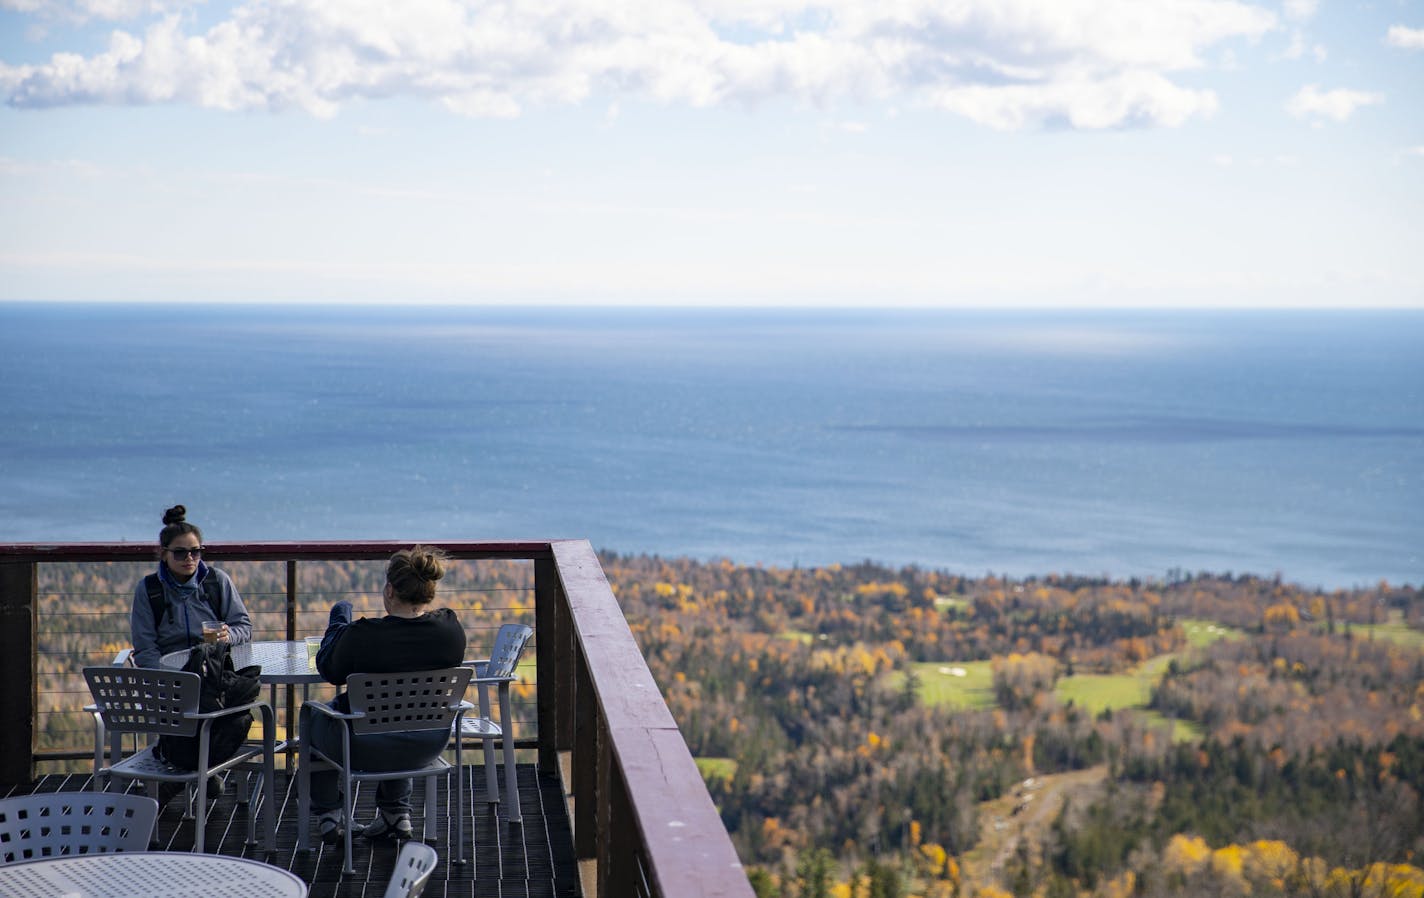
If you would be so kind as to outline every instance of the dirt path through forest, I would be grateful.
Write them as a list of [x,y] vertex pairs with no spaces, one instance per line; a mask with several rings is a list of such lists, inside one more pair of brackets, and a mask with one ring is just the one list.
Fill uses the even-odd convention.
[[969,895],[977,887],[990,884],[1002,885],[1003,869],[1022,843],[1027,845],[1032,856],[1037,860],[1049,827],[1068,797],[1080,808],[1100,791],[1107,776],[1107,765],[1098,765],[1078,771],[1033,777],[1018,784],[1004,797],[980,804],[981,841],[976,848],[964,857],[964,873]]

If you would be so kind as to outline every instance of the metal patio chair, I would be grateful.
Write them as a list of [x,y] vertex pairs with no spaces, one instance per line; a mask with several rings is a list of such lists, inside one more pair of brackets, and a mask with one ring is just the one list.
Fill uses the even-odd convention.
[[0,865],[60,856],[148,850],[159,810],[156,800],[145,796],[120,793],[54,792],[0,799]]
[[[522,823],[514,755],[514,724],[510,707],[510,690],[521,655],[534,633],[533,628],[519,624],[504,624],[498,629],[489,659],[467,660],[464,664],[475,671],[471,682],[478,690],[479,716],[465,715],[454,733],[456,744],[474,740],[482,743],[488,803],[493,804],[501,801],[495,770],[494,742],[502,743],[505,780],[505,817],[509,823]],[[498,722],[491,715],[490,688],[497,687],[499,710]]]
[[[94,782],[115,778],[143,780],[151,796],[157,794],[159,783],[182,783],[197,793],[194,804],[195,852],[204,852],[208,777],[242,766],[251,769],[260,763],[261,772],[245,801],[248,805],[247,844],[256,845],[256,821],[259,789],[265,802],[264,846],[268,851],[275,849],[275,719],[270,705],[260,701],[211,712],[199,712],[201,676],[184,671],[106,666],[84,668],[83,672],[95,704],[86,707],[95,717]],[[215,764],[208,764],[209,734],[215,719],[254,710],[259,710],[263,731],[262,742],[245,741],[231,758]],[[124,733],[198,737],[198,769],[190,770],[172,765],[156,756],[157,741],[122,759],[121,737]],[[103,764],[106,744],[109,751],[108,764]]]
[[411,840],[403,844],[397,857],[393,874],[384,894],[383,898],[420,898],[431,875],[438,858],[436,850],[423,842]]
[[[298,727],[302,735],[298,773],[298,851],[309,851],[311,798],[310,777],[314,764],[326,765],[339,770],[344,814],[344,875],[355,874],[352,858],[352,834],[354,827],[354,782],[410,778],[425,779],[423,838],[430,839],[436,815],[438,780],[449,773],[451,765],[439,756],[423,766],[404,770],[372,771],[353,769],[349,764],[352,737],[370,734],[452,729],[472,705],[462,699],[473,672],[465,667],[427,671],[374,674],[351,674],[345,681],[351,713],[342,713],[319,701],[304,701]],[[342,761],[335,760],[314,747],[308,736],[313,714],[321,714],[348,723],[342,727]],[[456,820],[455,863],[464,863],[463,848],[464,832],[463,777],[456,776],[456,801],[451,812]],[[463,765],[460,745],[456,746],[456,769]]]

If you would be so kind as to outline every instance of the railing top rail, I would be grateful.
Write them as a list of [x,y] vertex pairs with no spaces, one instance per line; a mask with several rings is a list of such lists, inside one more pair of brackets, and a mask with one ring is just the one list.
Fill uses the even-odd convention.
[[[443,549],[453,558],[464,559],[496,558],[507,559],[544,559],[552,557],[551,540],[481,541],[430,540],[304,541],[278,542],[207,542],[204,547],[214,559],[244,561],[350,559],[384,559],[396,551],[418,543]],[[47,543],[0,544],[0,562],[82,562],[147,561],[156,558],[156,543],[94,542]]]
[[552,545],[556,568],[567,597],[576,637],[586,659],[592,684],[607,727],[613,755],[627,785],[628,797],[658,894],[683,898],[751,898],[752,892],[744,870],[698,770],[610,588],[596,555],[586,541],[561,541]]

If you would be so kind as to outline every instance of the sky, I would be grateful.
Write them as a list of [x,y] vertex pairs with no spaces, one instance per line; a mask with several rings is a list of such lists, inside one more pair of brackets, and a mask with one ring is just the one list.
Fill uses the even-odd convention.
[[1424,0],[522,0],[250,0],[0,0],[0,301],[89,301],[981,307],[1424,307]]

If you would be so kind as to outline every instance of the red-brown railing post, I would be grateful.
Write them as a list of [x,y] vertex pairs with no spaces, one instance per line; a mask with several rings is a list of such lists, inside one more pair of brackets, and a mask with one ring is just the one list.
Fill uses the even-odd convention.
[[568,659],[565,643],[559,638],[557,622],[563,603],[559,588],[557,572],[551,559],[536,559],[534,563],[535,581],[535,611],[537,683],[538,766],[541,774],[558,775],[559,687],[567,676]]
[[590,682],[588,666],[581,650],[576,647],[574,651],[576,679],[575,695],[582,698],[574,705],[577,742],[572,758],[570,787],[574,801],[572,823],[574,830],[574,845],[576,858],[581,862],[598,859],[597,827],[600,792],[600,769],[606,748],[599,726],[595,693]]
[[[289,559],[285,562],[286,570],[285,627],[285,640],[292,641],[296,640],[296,614],[298,590],[297,563],[296,559]],[[289,685],[285,690],[286,694],[286,725],[288,737],[285,763],[288,771],[294,770],[296,761],[290,734],[294,731],[297,714],[295,688]]]
[[34,778],[34,743],[37,706],[37,649],[38,627],[37,565],[34,561],[0,562],[0,685],[0,718],[6,731],[5,739],[0,739],[0,782],[7,784],[30,783]]
[[599,728],[598,791],[598,898],[625,896],[632,898],[648,894],[646,888],[639,888],[637,856],[639,845],[638,828],[629,805],[626,785],[614,759],[607,732],[601,720]]

